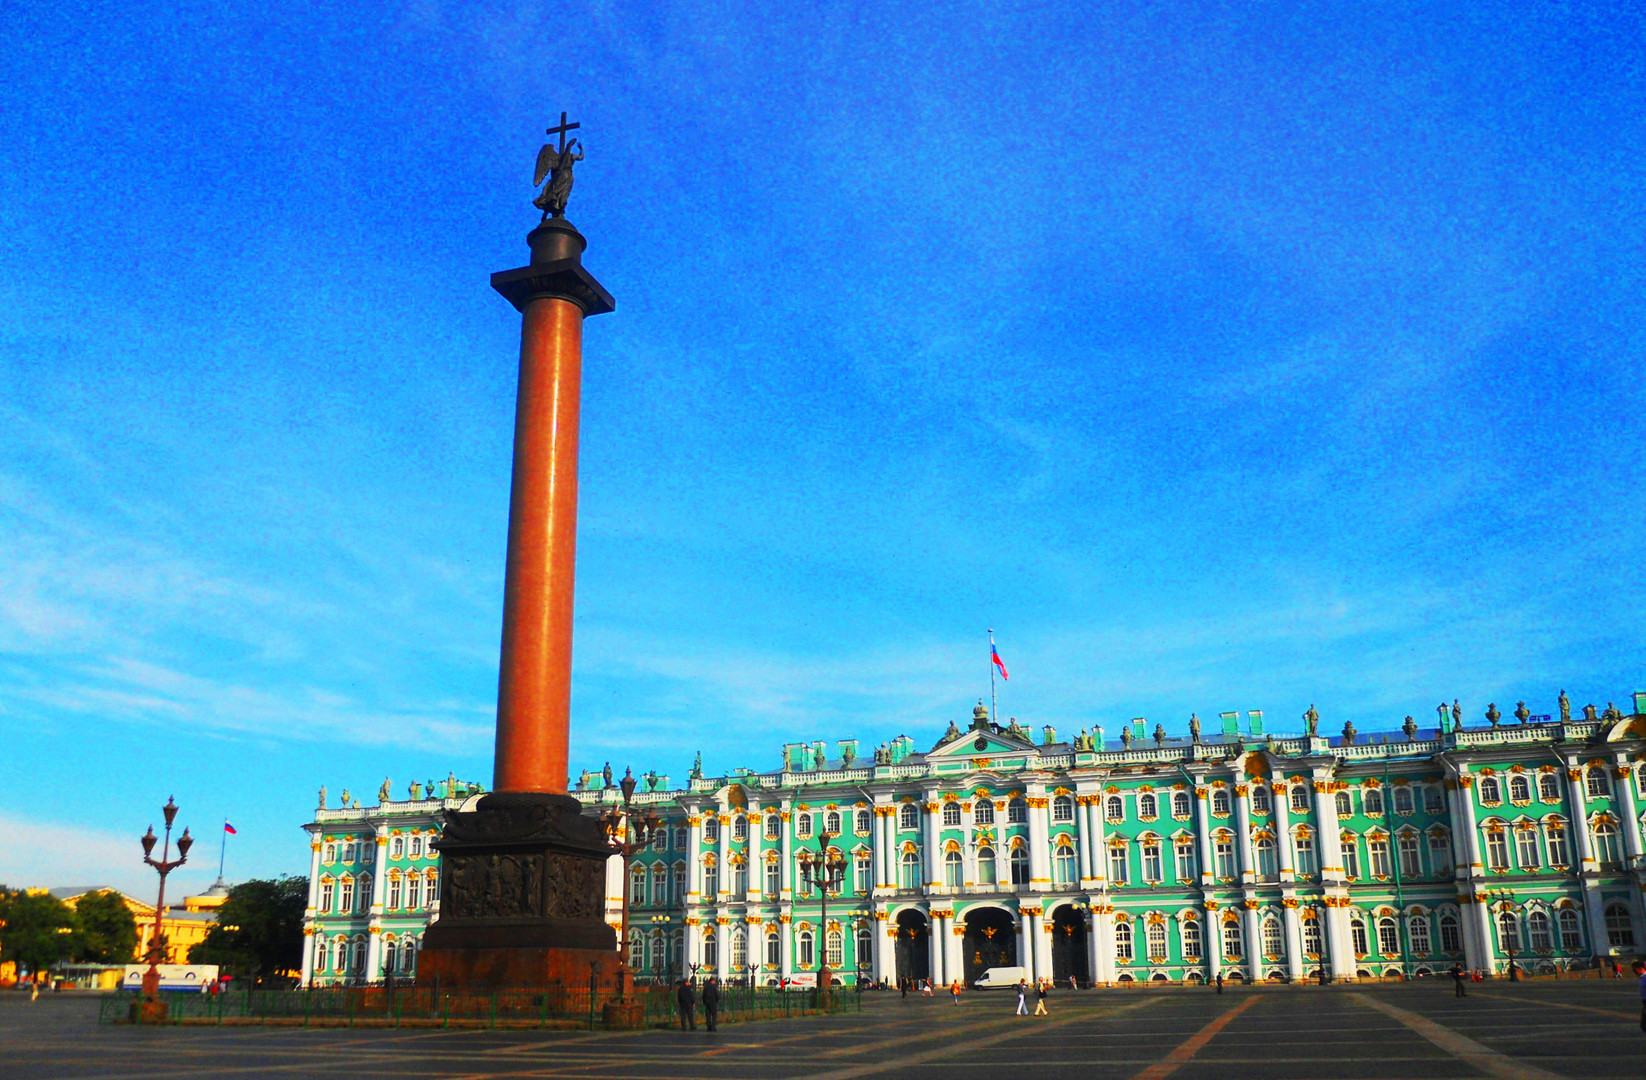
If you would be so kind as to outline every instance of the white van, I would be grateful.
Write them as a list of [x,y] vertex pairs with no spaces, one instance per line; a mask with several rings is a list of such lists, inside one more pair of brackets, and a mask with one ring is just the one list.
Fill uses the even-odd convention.
[[1012,967],[996,967],[988,969],[973,982],[973,989],[990,989],[1015,988],[1020,982],[1029,983],[1027,969],[1020,966]]

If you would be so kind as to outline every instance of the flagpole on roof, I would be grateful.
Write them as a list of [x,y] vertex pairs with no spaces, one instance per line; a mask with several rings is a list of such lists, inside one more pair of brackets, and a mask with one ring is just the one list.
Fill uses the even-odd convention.
[[989,666],[991,686],[991,712],[990,719],[992,723],[998,724],[995,672],[995,645],[992,634],[992,628],[988,630],[989,636],[990,649]]
[[229,824],[228,819],[225,819],[220,848],[220,862],[218,880],[220,883],[223,879],[224,862],[226,855],[226,838],[228,834],[228,828]]

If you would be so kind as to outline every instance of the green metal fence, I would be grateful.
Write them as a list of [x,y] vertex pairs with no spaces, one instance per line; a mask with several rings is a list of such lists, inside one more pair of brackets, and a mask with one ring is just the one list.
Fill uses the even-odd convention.
[[[359,987],[300,990],[228,990],[218,994],[163,993],[172,1022],[215,1024],[273,1024],[339,1026],[391,1026],[511,1028],[596,1027],[602,1023],[602,1006],[613,998],[608,989],[591,992],[588,987],[552,986],[548,988],[461,993],[422,988]],[[861,1011],[861,1000],[855,992],[837,990],[824,993],[809,989],[729,988],[723,991],[719,1016],[725,1023],[827,1013]],[[679,1015],[674,990],[667,987],[637,988],[633,995],[644,1003],[644,1022],[649,1026],[678,1025]],[[139,995],[119,992],[101,1001],[99,1020],[103,1023],[126,1022]]]

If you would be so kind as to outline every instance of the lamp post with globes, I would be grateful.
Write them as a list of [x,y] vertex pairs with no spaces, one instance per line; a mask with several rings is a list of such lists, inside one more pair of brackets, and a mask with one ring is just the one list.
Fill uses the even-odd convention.
[[[635,818],[632,802],[637,785],[631,768],[627,768],[619,785],[623,800],[622,809],[613,808],[604,815],[602,819],[611,848],[622,857],[622,872],[623,882],[620,948],[626,961],[629,953],[630,863],[633,855],[653,843],[661,828],[661,821],[654,812],[648,811]],[[626,998],[627,984],[632,978],[632,973],[625,962],[626,975],[620,993]]]
[[818,989],[828,991],[830,984],[827,948],[828,936],[827,901],[830,891],[842,887],[845,875],[845,861],[839,851],[830,848],[830,844],[838,835],[823,831],[819,835],[819,852],[815,857],[807,850],[800,851],[797,856],[803,880],[808,888],[815,885],[821,890],[821,938],[818,945],[822,952],[818,978]]
[[151,825],[141,839],[145,863],[156,869],[159,876],[159,886],[153,930],[147,957],[150,965],[142,980],[143,1019],[164,1020],[164,1010],[158,1003],[160,976],[158,965],[164,959],[163,920],[165,909],[165,883],[169,873],[186,862],[188,851],[193,841],[186,827],[177,842],[177,859],[171,859],[171,831],[178,809],[172,797],[168,797],[168,801],[162,809],[165,826],[161,860],[152,859],[152,852],[158,840]]

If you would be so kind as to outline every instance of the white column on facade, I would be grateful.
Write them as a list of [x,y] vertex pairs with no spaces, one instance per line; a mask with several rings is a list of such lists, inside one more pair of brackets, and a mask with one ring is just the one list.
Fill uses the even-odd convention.
[[1497,945],[1495,919],[1490,905],[1484,902],[1484,894],[1477,892],[1471,899],[1464,914],[1466,920],[1474,923],[1478,953],[1472,966],[1487,971],[1496,971]]
[[876,884],[876,895],[889,893],[896,888],[896,869],[894,861],[895,837],[890,826],[894,810],[890,807],[877,804],[874,809],[874,820]]
[[316,936],[315,929],[311,926],[304,926],[304,941],[300,986],[308,988],[314,972],[314,963]]
[[[702,840],[702,813],[693,813],[688,816],[689,834],[688,848],[685,854],[688,870],[688,889],[687,904],[695,904],[702,900],[702,887],[703,883],[701,846]],[[695,961],[697,954],[694,950],[689,953]]]
[[1328,768],[1315,771],[1313,782],[1314,800],[1318,830],[1317,849],[1323,885],[1338,884],[1344,882],[1344,872],[1339,822],[1331,772]]
[[963,927],[959,925],[952,911],[946,914],[944,921],[945,982],[951,982],[964,979],[963,943]]
[[1197,779],[1194,789],[1197,839],[1200,856],[1200,876],[1202,885],[1209,888],[1213,883],[1214,860],[1210,833],[1210,816],[1209,789],[1202,779]]
[[1113,931],[1113,907],[1106,903],[1094,904],[1092,919],[1092,970],[1094,982],[1103,985],[1113,984],[1116,976]]
[[719,834],[719,865],[718,896],[712,899],[722,903],[730,899],[732,873],[731,860],[731,816],[725,803],[721,803],[718,810]]
[[962,803],[962,830],[963,886],[974,886],[978,880],[975,837],[974,833],[975,827],[974,804],[969,800]]
[[1033,972],[1036,978],[1050,979],[1052,975],[1052,959],[1049,934],[1042,907],[1031,909],[1030,923],[1034,938],[1034,962]]
[[934,986],[940,986],[946,983],[944,964],[946,954],[945,941],[947,922],[943,912],[931,911],[929,922],[929,966],[930,978]]
[[[756,800],[750,799],[746,805],[747,837],[743,852],[747,868],[747,889],[744,896],[733,898],[753,904],[761,901],[763,886],[763,865],[760,860],[763,831],[759,805]],[[756,956],[751,938],[751,957]]]
[[888,969],[888,957],[892,951],[889,947],[887,939],[888,918],[885,912],[875,912],[873,916],[872,951],[873,979],[877,982],[886,982],[892,977]]
[[[778,815],[778,835],[782,838],[778,843],[777,869],[778,887],[783,890],[782,900],[794,900],[794,816],[792,812],[794,804],[789,799],[784,799],[782,804],[783,808]],[[784,941],[788,940],[787,931],[784,931]]]
[[939,803],[935,801],[935,793],[923,793],[922,797],[928,800],[923,804],[925,826],[923,840],[924,885],[929,892],[940,886],[943,880],[941,869],[941,853],[939,847]]
[[1037,891],[1048,891],[1051,885],[1049,826],[1049,801],[1042,785],[1034,784],[1029,786],[1029,792],[1026,798],[1029,809],[1031,871],[1030,889]]
[[382,926],[388,865],[388,826],[381,822],[374,827],[375,857],[373,868],[372,893],[369,912],[367,967],[363,977],[368,981],[375,981],[380,975],[382,967]]
[[1583,771],[1577,761],[1565,762],[1570,810],[1570,829],[1576,840],[1580,858],[1582,897],[1593,953],[1601,955],[1608,947],[1608,936],[1606,932],[1598,878],[1599,865],[1596,856],[1587,810]]
[[1635,794],[1634,775],[1630,769],[1626,758],[1620,758],[1613,770],[1613,779],[1620,800],[1624,842],[1628,865],[1634,865],[1642,852],[1642,835]]
[[311,841],[311,861],[306,915],[311,916],[316,915],[318,900],[322,844],[317,833]]
[[1263,964],[1264,960],[1260,927],[1259,912],[1255,906],[1247,905],[1242,912],[1244,944],[1248,976],[1254,982],[1263,977]]
[[1091,874],[1095,888],[1100,889],[1106,888],[1107,861],[1106,838],[1106,818],[1103,805],[1104,794],[1100,788],[1092,797],[1086,807],[1089,826]]
[[1077,826],[1079,881],[1080,887],[1089,887],[1093,876],[1092,867],[1093,863],[1089,814],[1090,808],[1090,796],[1086,794],[1075,794],[1075,815]]
[[1297,982],[1304,978],[1304,962],[1300,924],[1296,898],[1288,897],[1283,902],[1283,920],[1287,954],[1287,972],[1292,981]]
[[1330,974],[1333,979],[1354,979],[1356,975],[1356,959],[1350,927],[1349,909],[1344,902],[1333,903],[1329,896],[1325,914],[1326,945],[1330,961]]
[[793,925],[789,917],[782,917],[779,924],[779,970],[780,977],[785,983],[793,977]]
[[1204,945],[1207,964],[1207,974],[1208,982],[1214,982],[1221,971],[1223,950],[1221,913],[1215,901],[1206,901],[1204,905]]
[[682,977],[691,978],[692,966],[701,962],[702,956],[702,932],[699,920],[695,917],[688,917],[684,930],[682,964]]
[[1239,861],[1239,878],[1242,884],[1249,886],[1254,884],[1256,879],[1251,832],[1250,786],[1247,782],[1235,785],[1235,839],[1237,854]]
[[1278,856],[1281,882],[1294,881],[1295,865],[1290,822],[1290,808],[1288,791],[1271,784],[1271,797],[1273,809],[1273,823]]
[[1026,970],[1031,976],[1035,969],[1034,964],[1035,942],[1033,936],[1030,916],[1026,908],[1019,908],[1018,943],[1018,964]]
[[[731,941],[734,928],[727,917],[723,916],[716,919],[716,940],[717,944],[716,973],[723,984],[728,980],[730,973]],[[723,823],[723,829],[728,827]]]

